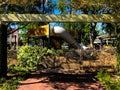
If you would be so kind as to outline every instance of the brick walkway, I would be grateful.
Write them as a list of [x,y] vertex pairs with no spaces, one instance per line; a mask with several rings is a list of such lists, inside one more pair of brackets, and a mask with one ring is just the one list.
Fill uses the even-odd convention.
[[38,75],[39,76],[33,76],[30,78],[26,79],[26,80],[21,82],[21,84],[18,88],[17,90],[108,90],[104,87],[105,86],[101,84],[95,79],[91,76],[87,76],[83,77],[79,75],[58,75],[42,76],[42,77]]

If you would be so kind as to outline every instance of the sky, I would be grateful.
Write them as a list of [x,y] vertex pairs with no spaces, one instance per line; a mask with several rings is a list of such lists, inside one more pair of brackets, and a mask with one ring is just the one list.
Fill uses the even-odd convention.
[[15,22],[11,23],[10,28],[15,29],[19,28],[18,27],[17,23],[13,23]]

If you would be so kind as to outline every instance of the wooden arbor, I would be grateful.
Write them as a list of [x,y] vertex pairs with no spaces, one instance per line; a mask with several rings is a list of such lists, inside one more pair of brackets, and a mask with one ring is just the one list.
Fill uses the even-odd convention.
[[59,15],[47,14],[48,15],[44,14],[0,14],[0,21],[11,22],[105,22],[107,23],[112,22],[110,23],[115,22],[120,22],[120,17],[117,15],[104,14],[100,15],[94,15],[96,14],[89,15],[85,14],[77,15],[71,15],[67,14],[63,15]]
[[104,14],[100,15],[88,15],[84,14],[78,15],[67,15],[69,14],[63,15],[55,15],[51,14],[53,15],[39,14],[0,14],[0,77],[2,76],[6,76],[7,72],[7,56],[6,58],[7,54],[6,51],[7,51],[6,47],[7,39],[6,35],[7,31],[7,29],[3,23],[1,22],[102,22],[111,23],[109,22],[114,23],[119,23],[120,21],[120,17],[117,15]]

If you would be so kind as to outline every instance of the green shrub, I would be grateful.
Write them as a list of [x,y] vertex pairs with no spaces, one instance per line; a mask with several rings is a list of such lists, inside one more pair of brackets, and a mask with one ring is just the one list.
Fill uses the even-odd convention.
[[120,77],[120,53],[117,53],[117,73]]
[[105,72],[101,71],[102,72],[98,72],[96,76],[97,79],[104,84],[105,84],[106,87],[110,90],[120,90],[120,78],[115,79],[117,78],[112,78],[111,75]]
[[20,67],[17,67],[17,69],[22,69],[23,71],[26,70],[24,71],[31,70],[35,70],[37,65],[40,61],[42,56],[46,54],[48,50],[46,49],[48,48],[44,48],[37,46],[31,46],[25,45],[27,46],[22,46],[20,47],[17,55],[19,56],[17,56],[18,58],[18,63]]
[[[11,65],[9,66],[9,70],[10,72],[20,74],[24,72],[28,72],[29,73],[31,71],[37,70],[37,66],[40,62],[43,56],[47,56],[48,55],[52,56],[56,56],[60,54],[61,52],[58,50],[52,49],[54,48],[50,49],[44,48],[37,46],[31,46],[25,45],[27,46],[23,46],[19,47],[19,50],[17,54],[18,64],[16,65]],[[20,72],[17,72],[18,71]]]
[[23,78],[21,77],[14,77],[9,80],[6,80],[2,85],[1,89],[4,90],[16,90],[19,85],[19,82],[17,82],[23,80]]

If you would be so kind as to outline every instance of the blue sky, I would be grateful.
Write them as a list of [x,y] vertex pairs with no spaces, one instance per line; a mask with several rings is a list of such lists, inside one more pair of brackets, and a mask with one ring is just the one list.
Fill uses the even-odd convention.
[[18,27],[17,23],[13,23],[15,22],[11,23],[10,28],[15,29],[19,28]]

